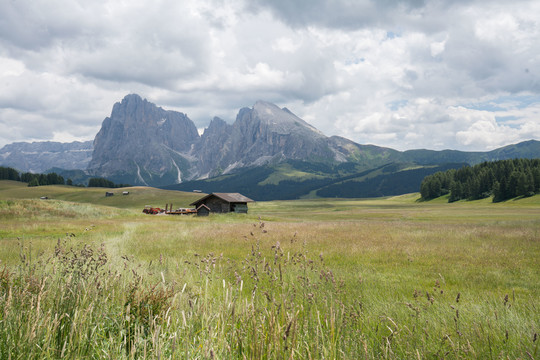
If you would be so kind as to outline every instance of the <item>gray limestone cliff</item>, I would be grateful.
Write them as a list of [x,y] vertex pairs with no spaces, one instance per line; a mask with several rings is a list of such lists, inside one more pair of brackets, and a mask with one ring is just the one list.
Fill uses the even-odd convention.
[[345,139],[328,138],[318,130],[288,110],[267,102],[259,101],[251,108],[241,108],[232,126],[216,116],[200,137],[195,126],[186,115],[178,112],[164,110],[136,95],[128,95],[121,102],[114,105],[111,116],[104,120],[101,128],[94,141],[94,153],[88,169],[89,173],[111,179],[116,182],[157,186],[178,183],[186,180],[201,179],[234,172],[239,169],[281,162],[290,159],[324,162],[346,162],[353,154],[357,154],[363,150],[351,142],[344,145]]
[[92,157],[92,141],[64,143],[47,141],[45,142],[18,142],[6,145],[0,150],[0,166],[12,167],[22,172],[43,173],[52,168],[60,168],[72,170],[82,170],[86,169]]
[[251,108],[244,108],[240,110],[234,123],[229,125],[220,120],[214,119],[195,148],[200,160],[200,173],[201,177],[217,175],[221,173],[228,173],[242,167],[257,166],[272,162],[279,162],[286,159],[331,159],[333,154],[326,141],[327,137],[319,131],[286,109],[281,109],[277,106],[267,102],[259,101]]
[[197,129],[191,120],[183,113],[165,110],[151,103],[137,95],[133,94],[125,97],[121,102],[114,105],[110,116],[103,121],[101,129],[96,136],[93,144],[94,150],[88,169],[90,174],[113,179],[117,182],[136,184],[162,185],[180,182],[185,177],[190,177],[191,162],[187,155],[193,143],[199,139]]

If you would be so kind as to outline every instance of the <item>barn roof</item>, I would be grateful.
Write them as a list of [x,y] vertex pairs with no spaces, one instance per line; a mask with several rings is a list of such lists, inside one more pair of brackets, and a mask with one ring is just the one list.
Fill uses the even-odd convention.
[[225,201],[231,203],[235,203],[240,202],[242,203],[253,202],[255,201],[239,193],[212,193],[208,195],[207,195],[200,199],[190,204],[190,205],[194,205],[203,201],[210,197],[214,196],[219,198]]

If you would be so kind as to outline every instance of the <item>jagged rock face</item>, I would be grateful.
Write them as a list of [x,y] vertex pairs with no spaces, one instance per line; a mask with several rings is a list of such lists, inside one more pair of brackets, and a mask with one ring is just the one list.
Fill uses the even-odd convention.
[[[274,104],[259,101],[251,108],[244,108],[239,111],[235,122],[231,126],[216,116],[200,138],[194,124],[186,115],[179,112],[165,110],[133,94],[125,97],[121,102],[114,105],[110,116],[105,119],[94,141],[92,158],[78,161],[79,169],[88,163],[88,171],[91,175],[109,178],[115,182],[154,186],[174,184],[187,180],[210,177],[231,172],[244,167],[276,163],[289,159],[340,162],[347,161],[353,153],[361,151],[359,145],[344,139],[329,138],[285,108],[281,109]],[[76,168],[57,161],[49,167]],[[90,149],[86,154],[89,158]]]
[[245,108],[240,111],[235,124],[234,140],[242,139],[245,141],[235,141],[236,146],[232,148],[235,155],[245,155],[245,162],[254,162],[261,157],[268,156],[277,156],[295,159],[302,158],[308,158],[312,156],[328,156],[328,150],[325,143],[326,136],[293,114],[269,103],[258,101],[251,110]]
[[361,145],[342,137],[336,136],[327,138],[329,146],[335,154],[335,160],[339,162],[352,162],[366,167],[375,166],[380,166],[382,162],[402,161],[402,155],[399,151],[388,148],[371,145]]
[[196,148],[200,158],[199,167],[201,177],[213,176],[222,173],[226,173],[241,167],[262,165],[269,162],[287,159],[313,159],[318,158],[333,159],[334,155],[328,146],[327,137],[307,123],[286,109],[281,109],[275,105],[270,103],[259,101],[251,108],[244,108],[240,110],[235,122],[231,127],[219,119],[213,121],[205,132]]
[[229,125],[223,120],[217,117],[214,117],[209,126],[205,130],[200,139],[194,147],[192,154],[198,159],[196,169],[197,167],[197,177],[206,178],[212,173],[220,172],[218,167],[223,161],[224,155],[229,153],[229,139],[233,130],[233,126]]
[[263,165],[272,162],[278,162],[288,159],[297,159],[323,161],[346,161],[348,154],[342,150],[336,150],[333,142],[319,131],[286,109],[281,109],[273,104],[261,101],[257,102],[252,108],[242,108],[232,126],[219,118],[215,117],[200,138],[195,126],[187,116],[178,112],[166,111],[142,99],[136,95],[128,95],[121,102],[114,105],[111,116],[105,119],[101,129],[94,141],[94,154],[88,170],[93,174],[109,178],[115,181],[136,184],[158,185],[178,183],[184,180],[210,177],[231,172],[242,167]]
[[31,143],[23,142],[14,143],[6,145],[0,150],[0,165],[15,168],[20,171],[25,172],[42,173],[54,167],[73,170],[82,170],[87,168],[92,156],[92,141],[66,143],[52,142],[48,141],[46,142],[35,142]]
[[163,184],[179,182],[183,177],[188,176],[190,163],[185,157],[191,146],[199,137],[196,127],[186,115],[175,111],[167,111],[141,98],[137,95],[128,95],[121,102],[114,105],[111,115],[103,121],[102,127],[95,138],[93,156],[88,168],[90,173],[134,184]]

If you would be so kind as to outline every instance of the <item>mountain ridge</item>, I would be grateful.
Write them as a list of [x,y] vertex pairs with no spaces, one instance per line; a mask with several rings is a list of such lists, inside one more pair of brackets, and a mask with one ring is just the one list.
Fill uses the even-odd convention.
[[46,141],[42,142],[17,142],[6,145],[0,149],[0,165],[15,168],[23,172],[43,173],[53,167],[68,169],[86,169],[91,159],[92,153],[92,141],[76,141],[68,143],[55,142],[51,141]]
[[[27,164],[32,163],[51,168],[65,168],[71,164],[73,170],[83,170],[90,176],[104,177],[115,182],[164,187],[195,181],[214,181],[224,175],[232,175],[260,168],[259,174],[265,173],[267,177],[247,186],[265,186],[271,183],[294,186],[306,181],[305,176],[318,179],[327,189],[338,184],[343,184],[352,189],[362,181],[346,178],[368,171],[375,177],[374,169],[385,169],[387,176],[392,170],[403,172],[406,166],[422,168],[424,172],[446,164],[474,164],[485,161],[511,157],[538,157],[540,153],[540,141],[532,140],[507,146],[486,152],[470,152],[455,150],[435,150],[417,149],[402,151],[374,145],[361,145],[340,136],[327,136],[289,110],[265,101],[258,101],[250,108],[241,108],[232,124],[216,116],[200,136],[192,120],[184,113],[164,109],[135,94],[129,94],[113,105],[111,115],[103,120],[102,125],[93,142],[79,143],[86,146],[76,161],[60,163],[60,157],[67,158],[77,150],[58,151],[51,161],[43,161],[45,150],[39,150],[53,147],[62,148],[76,147],[75,143],[66,143],[59,145],[49,142],[35,144],[35,160],[28,151],[17,150],[30,145],[19,145],[9,144],[0,150],[0,164],[11,166],[26,171]],[[329,193],[310,185],[310,192]],[[307,194],[291,191],[298,197]],[[1,160],[8,158],[12,161],[7,164]],[[295,175],[301,175],[295,181]],[[360,195],[366,192],[356,191]]]

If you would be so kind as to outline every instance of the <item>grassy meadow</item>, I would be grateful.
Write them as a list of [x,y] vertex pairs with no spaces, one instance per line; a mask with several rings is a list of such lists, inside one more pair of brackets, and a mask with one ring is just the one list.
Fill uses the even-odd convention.
[[202,195],[138,187],[111,190],[119,194],[124,190],[131,191],[129,196],[104,197],[106,189],[90,189],[61,186],[27,187],[21,183],[0,180],[0,359],[46,359],[69,358],[108,359],[421,359],[539,359],[540,305],[540,196],[492,204],[489,199],[448,204],[444,198],[418,203],[419,194],[377,199],[321,199],[251,203],[248,215],[230,214],[205,217],[152,215],[142,214],[143,205],[184,207]]

